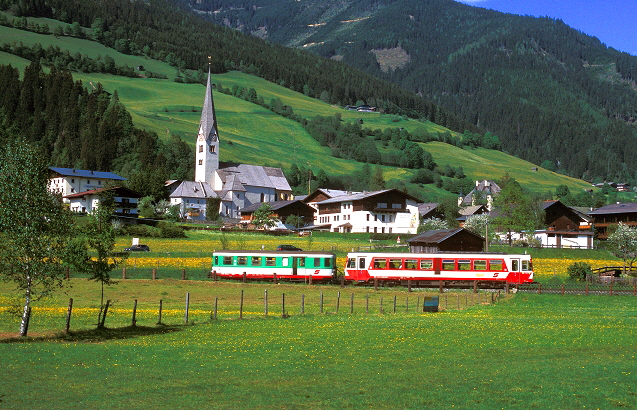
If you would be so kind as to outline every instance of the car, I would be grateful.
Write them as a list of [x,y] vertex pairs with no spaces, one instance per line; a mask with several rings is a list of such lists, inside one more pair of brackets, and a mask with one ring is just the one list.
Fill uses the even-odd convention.
[[276,250],[279,251],[302,251],[302,249],[292,245],[288,244],[281,244],[283,245],[279,245]]
[[125,249],[125,251],[132,252],[138,251],[145,252],[150,252],[150,249],[148,245],[142,244],[137,244],[139,245],[134,245],[130,247]]

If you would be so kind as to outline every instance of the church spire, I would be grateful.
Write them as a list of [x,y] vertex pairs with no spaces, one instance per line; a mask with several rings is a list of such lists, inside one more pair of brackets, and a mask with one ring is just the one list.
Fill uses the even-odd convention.
[[212,94],[211,80],[210,57],[209,58],[209,66],[204,103],[201,116],[199,129],[198,140],[202,138],[207,142],[216,142],[218,139],[218,133],[215,109]]
[[210,60],[204,102],[202,110],[196,145],[195,181],[201,182],[205,182],[214,187],[215,177],[215,171],[219,169],[219,142],[216,117],[212,94],[211,77]]

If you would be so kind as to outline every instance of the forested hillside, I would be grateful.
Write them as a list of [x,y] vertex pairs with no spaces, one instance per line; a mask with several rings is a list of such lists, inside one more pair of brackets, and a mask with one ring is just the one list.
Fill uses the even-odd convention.
[[[323,56],[345,62],[436,102],[474,126],[500,135],[504,150],[528,160],[579,178],[617,180],[637,182],[635,171],[637,160],[632,154],[637,148],[637,134],[634,123],[637,116],[637,58],[606,47],[596,39],[569,27],[559,20],[516,16],[468,6],[449,0],[400,0],[396,1],[360,0],[308,0],[301,2],[290,0],[190,0],[189,4],[203,17],[274,42],[311,51]],[[429,113],[429,119],[438,120]]]

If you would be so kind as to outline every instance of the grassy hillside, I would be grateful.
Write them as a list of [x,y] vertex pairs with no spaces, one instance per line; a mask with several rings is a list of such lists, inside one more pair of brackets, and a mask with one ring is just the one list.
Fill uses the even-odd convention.
[[[78,52],[95,58],[109,54],[118,64],[141,65],[155,72],[167,75],[170,79],[129,78],[97,73],[74,73],[74,78],[87,85],[101,83],[106,90],[112,93],[117,91],[119,98],[126,106],[138,127],[154,131],[163,139],[174,133],[194,145],[205,89],[202,84],[185,84],[172,81],[172,77],[177,74],[174,68],[165,63],[140,57],[121,54],[98,43],[87,40],[42,35],[0,26],[0,43],[18,39],[26,44],[57,45],[74,53]],[[215,91],[214,95],[224,160],[278,166],[286,169],[292,164],[309,166],[315,171],[321,169],[332,175],[350,174],[363,164],[332,157],[329,148],[320,146],[297,122],[281,117],[258,105]],[[430,151],[439,165],[462,166],[467,176],[472,179],[499,178],[507,171],[523,185],[532,189],[551,190],[559,184],[566,184],[572,189],[588,187],[587,183],[543,170],[531,172],[532,164],[499,152],[482,149],[462,150],[445,143],[426,143],[424,148]],[[296,113],[308,119],[316,115],[329,116],[339,113],[344,121],[363,120],[363,126],[369,128],[402,127],[409,131],[424,129],[431,133],[450,131],[434,123],[409,120],[398,116],[350,111],[330,105],[251,75],[234,71],[225,74],[213,75],[212,81],[226,88],[240,87],[253,88],[267,102],[275,98],[292,107]],[[408,180],[414,171],[383,166],[385,180]],[[414,194],[424,199],[450,194],[431,185],[422,187],[412,186]],[[0,53],[0,63],[14,65],[22,70],[29,62],[7,53]]]

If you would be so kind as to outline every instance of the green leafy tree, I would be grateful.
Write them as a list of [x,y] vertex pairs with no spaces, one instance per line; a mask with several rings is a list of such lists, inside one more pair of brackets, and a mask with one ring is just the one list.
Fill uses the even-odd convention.
[[0,158],[0,236],[0,278],[5,281],[13,282],[23,301],[20,335],[27,336],[32,301],[38,300],[47,296],[53,291],[63,286],[65,269],[63,263],[70,237],[71,215],[62,204],[60,198],[49,191],[48,169],[44,161],[37,153],[35,149],[22,142],[8,144]]
[[585,281],[587,275],[592,275],[592,270],[591,265],[585,262],[576,262],[572,264],[567,268],[567,273],[571,279],[579,281]]
[[614,232],[609,235],[607,241],[609,248],[614,255],[622,259],[624,264],[624,272],[627,272],[627,266],[632,270],[633,263],[637,260],[637,228],[626,225],[620,222]]
[[114,283],[109,274],[124,261],[127,255],[114,253],[115,239],[115,231],[111,221],[114,207],[112,195],[103,194],[100,198],[100,204],[88,217],[88,221],[85,226],[79,229],[79,235],[73,240],[68,257],[75,270],[87,275],[89,279],[100,283],[101,293],[101,300],[98,318],[98,327],[102,326],[103,322],[102,317],[104,310],[104,287]]
[[272,215],[272,206],[268,203],[264,203],[254,212],[252,222],[258,229],[269,229],[277,225],[279,219]]
[[288,216],[285,220],[285,224],[287,225],[291,225],[298,229],[304,224],[303,217],[293,214]]
[[502,232],[506,232],[509,245],[512,245],[512,233],[533,230],[540,225],[541,213],[531,200],[530,196],[525,194],[518,182],[507,174],[499,183],[501,190],[499,194],[494,200],[494,206],[497,210],[497,214],[492,223]]

